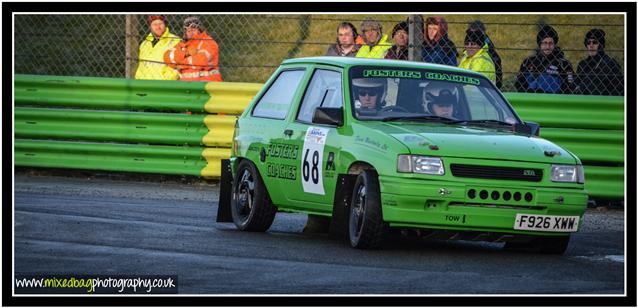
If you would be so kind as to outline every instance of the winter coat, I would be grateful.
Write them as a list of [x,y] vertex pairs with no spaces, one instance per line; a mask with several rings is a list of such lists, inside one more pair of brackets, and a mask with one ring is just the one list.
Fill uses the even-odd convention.
[[166,80],[178,80],[178,72],[163,63],[163,56],[166,50],[175,46],[180,42],[180,38],[169,32],[168,26],[159,39],[156,39],[153,33],[149,33],[145,40],[140,43],[138,56],[139,60],[138,66],[135,75],[135,79]]
[[388,49],[390,49],[393,44],[389,43],[387,34],[384,34],[375,45],[371,46],[367,44],[361,46],[359,50],[356,55],[356,57],[365,58],[372,58],[383,59]]
[[488,46],[488,52],[490,57],[494,64],[495,68],[495,73],[496,79],[495,84],[499,90],[502,86],[503,73],[502,68],[502,63],[500,55],[499,55],[495,49],[494,43],[490,40],[490,39],[486,34],[486,43]]
[[387,59],[404,60],[408,60],[408,50],[406,46],[402,48],[396,45],[394,45],[389,49],[384,58]]
[[515,84],[517,91],[522,92],[568,94],[578,93],[574,75],[575,74],[571,64],[564,56],[563,52],[556,46],[552,54],[546,56],[538,49],[536,54],[525,59],[520,67]]
[[459,64],[459,68],[469,69],[473,71],[481,73],[487,77],[494,83],[496,79],[494,63],[489,55],[488,50],[489,48],[487,44],[486,44],[475,54],[471,57],[467,55],[467,51],[464,51],[463,56]]
[[362,45],[356,44],[355,44],[353,50],[352,48],[350,52],[344,53],[344,52],[341,47],[338,43],[337,43],[330,45],[325,55],[328,56],[340,56],[351,57],[355,57],[357,53],[361,46]]
[[609,56],[601,49],[594,57],[590,56],[580,61],[577,70],[577,82],[582,94],[589,95],[603,95],[620,96],[624,95],[624,91],[623,72],[618,62]]
[[457,59],[458,53],[456,49],[455,44],[448,38],[447,34],[434,44],[430,45],[424,40],[421,53],[423,61],[424,62],[442,64],[453,66],[457,66]]
[[[186,42],[182,42],[171,49],[167,50],[164,56],[164,60],[169,66],[174,67],[179,71],[180,80],[187,81],[222,81],[218,63],[219,55],[219,48],[216,42],[205,32],[201,32]],[[187,51],[191,48],[196,48],[196,54],[189,56]]]

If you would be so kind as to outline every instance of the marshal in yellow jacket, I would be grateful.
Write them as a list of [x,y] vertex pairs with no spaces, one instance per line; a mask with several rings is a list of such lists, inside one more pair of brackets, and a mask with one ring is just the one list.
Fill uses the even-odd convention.
[[486,43],[475,55],[471,57],[467,55],[467,51],[464,51],[462,59],[461,59],[458,67],[482,73],[487,77],[494,83],[496,79],[495,66],[488,52],[488,46]]
[[178,80],[178,72],[164,64],[163,60],[163,56],[166,50],[173,47],[181,41],[181,38],[171,33],[167,27],[165,31],[153,46],[155,38],[151,32],[140,45],[139,50],[139,63],[134,79],[170,80]]
[[388,35],[384,34],[377,43],[377,44],[371,47],[367,44],[362,45],[358,52],[357,51],[356,57],[363,58],[373,58],[384,59],[386,52],[393,46],[388,40]]

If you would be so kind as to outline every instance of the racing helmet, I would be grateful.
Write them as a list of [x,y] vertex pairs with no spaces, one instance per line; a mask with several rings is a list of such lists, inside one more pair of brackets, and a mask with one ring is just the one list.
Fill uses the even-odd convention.
[[357,103],[359,102],[358,97],[360,93],[377,94],[377,108],[381,108],[385,103],[385,99],[387,92],[387,82],[385,78],[354,78],[352,81],[353,88],[353,92],[355,96],[355,107],[357,108],[361,107]]
[[422,95],[422,100],[424,111],[434,114],[433,104],[437,104],[446,105],[451,104],[454,108],[454,114],[457,114],[459,111],[458,105],[459,97],[458,90],[455,86],[445,82],[437,81],[433,81],[425,85]]

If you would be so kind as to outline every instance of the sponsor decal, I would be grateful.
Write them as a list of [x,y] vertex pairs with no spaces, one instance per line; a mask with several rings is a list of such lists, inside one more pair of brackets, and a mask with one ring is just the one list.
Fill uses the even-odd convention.
[[268,146],[266,153],[269,157],[296,160],[298,156],[299,147],[298,145],[290,144],[271,143]]
[[385,77],[406,78],[421,79],[421,72],[416,71],[394,70],[363,70],[363,77]]
[[459,83],[478,85],[480,85],[480,79],[461,75],[449,74],[433,72],[427,72],[424,79],[449,81]]
[[267,169],[267,176],[270,177],[291,180],[296,180],[297,167],[292,165],[273,163],[266,163]]

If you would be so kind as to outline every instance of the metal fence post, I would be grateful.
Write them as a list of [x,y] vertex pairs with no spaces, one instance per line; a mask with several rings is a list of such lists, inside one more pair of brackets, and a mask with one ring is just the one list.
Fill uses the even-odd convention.
[[422,16],[417,14],[418,15],[409,15],[409,47],[408,60],[413,61],[422,61],[421,54],[421,47],[423,40],[423,20]]
[[136,35],[138,32],[138,24],[135,15],[126,15],[125,31],[126,33],[125,67],[125,77],[130,79],[134,78],[135,69],[137,66],[133,60],[137,58],[137,42],[134,42]]

